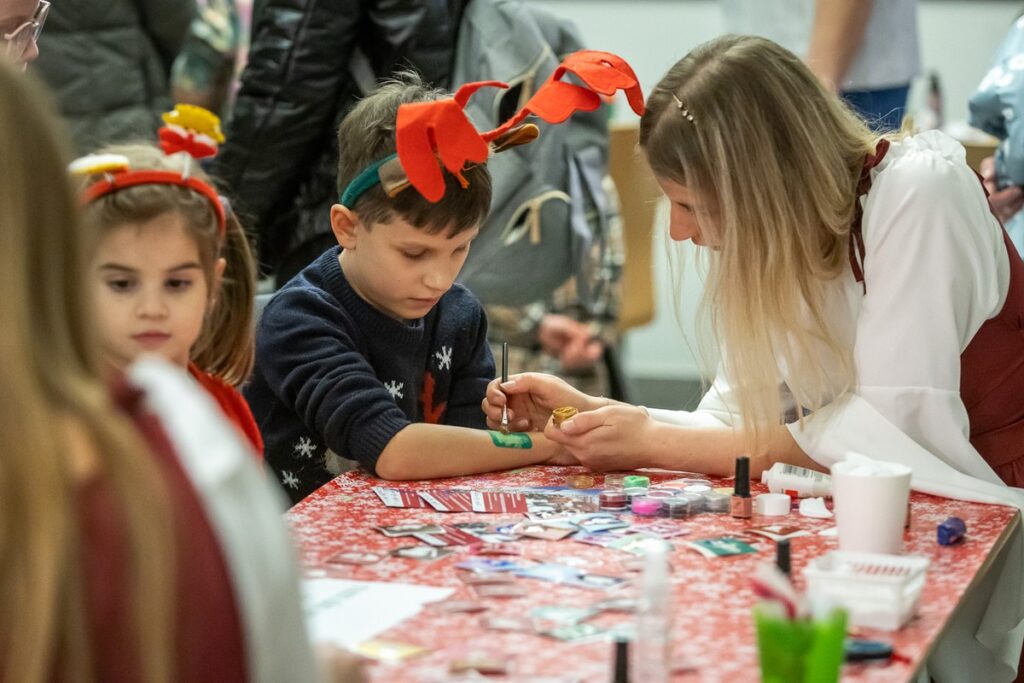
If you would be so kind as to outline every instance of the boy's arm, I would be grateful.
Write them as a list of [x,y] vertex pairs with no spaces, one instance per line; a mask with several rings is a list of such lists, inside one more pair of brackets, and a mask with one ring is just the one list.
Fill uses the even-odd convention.
[[405,427],[394,436],[384,449],[377,462],[377,476],[391,480],[416,480],[475,474],[544,463],[553,464],[577,464],[575,460],[567,457],[563,448],[538,432],[503,435],[499,432],[444,425],[417,423]]
[[496,377],[495,361],[487,340],[487,320],[480,303],[473,299],[478,315],[474,338],[472,342],[472,351],[467,360],[455,369],[449,392],[447,409],[443,420],[444,424],[481,429],[486,428],[486,417],[480,407],[489,382]]
[[327,303],[293,291],[284,291],[274,298],[263,315],[257,337],[257,364],[278,400],[294,412],[308,430],[329,449],[344,457],[356,460],[367,470],[375,473],[378,457],[394,436],[410,423],[349,334],[344,325],[337,323],[338,312]]

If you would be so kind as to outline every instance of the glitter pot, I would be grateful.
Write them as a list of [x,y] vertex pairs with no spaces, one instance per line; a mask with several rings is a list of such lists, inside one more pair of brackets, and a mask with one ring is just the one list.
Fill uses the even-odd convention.
[[723,513],[730,511],[731,496],[726,494],[715,491],[710,491],[703,495],[704,507],[706,512]]
[[607,489],[620,488],[624,488],[624,480],[627,475],[620,473],[609,473],[604,476],[604,487]]
[[661,513],[663,506],[663,501],[658,499],[645,496],[641,496],[632,500],[631,507],[633,514],[643,516],[657,516]]
[[704,496],[697,494],[682,493],[677,496],[678,499],[687,500],[689,503],[689,514],[693,515],[704,511],[705,507]]
[[712,490],[712,487],[706,483],[697,483],[686,486],[683,490],[684,492],[694,494],[702,495]]
[[640,487],[624,488],[623,491],[627,496],[627,500],[631,503],[635,498],[646,496],[648,492],[647,488]]
[[593,476],[584,474],[577,474],[566,477],[566,485],[574,489],[589,489],[595,485],[595,479]]
[[621,511],[628,509],[628,498],[625,491],[621,489],[603,490],[599,496],[599,506],[601,510]]
[[561,407],[557,408],[552,411],[552,421],[555,427],[560,427],[563,422],[575,416],[578,412],[576,408],[570,406],[568,407]]
[[666,517],[677,519],[689,517],[691,513],[691,501],[686,497],[676,497],[667,500],[663,500],[664,512]]
[[657,488],[650,488],[647,493],[648,497],[662,499],[667,499],[675,497],[679,494],[677,491],[671,489]]
[[649,477],[640,475],[629,475],[624,477],[623,482],[623,486],[626,488],[650,488],[650,481]]

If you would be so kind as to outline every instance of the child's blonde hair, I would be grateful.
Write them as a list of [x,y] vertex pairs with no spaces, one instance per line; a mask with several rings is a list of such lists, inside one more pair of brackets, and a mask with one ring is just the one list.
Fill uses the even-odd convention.
[[640,143],[654,174],[689,188],[708,209],[696,217],[706,240],[714,245],[702,307],[708,313],[738,405],[749,448],[758,452],[764,430],[783,421],[780,362],[798,405],[812,410],[854,386],[856,379],[851,348],[828,321],[826,284],[841,275],[848,262],[857,185],[866,153],[874,152],[875,136],[834,94],[827,92],[798,57],[769,40],[743,36],[724,36],[696,48],[672,67],[650,94],[640,128]]
[[[252,320],[255,290],[256,265],[245,232],[233,212],[228,210],[225,235],[221,238],[217,216],[208,198],[192,190],[181,186],[154,183],[134,186],[104,195],[89,204],[84,213],[102,234],[127,223],[141,223],[170,212],[181,215],[189,235],[196,241],[203,271],[211,290],[214,305],[208,311],[200,336],[191,349],[190,358],[199,368],[237,387],[247,379],[252,369],[254,354]],[[190,176],[210,182],[197,163],[182,153],[167,156],[156,146],[140,145],[109,146],[101,153],[122,155],[128,158],[132,170],[161,170],[183,172],[188,162]],[[215,263],[221,257],[226,259],[226,267],[219,291],[213,291]]]
[[[59,673],[69,681],[91,681],[95,634],[87,630],[87,587],[83,570],[90,548],[83,545],[81,500],[86,487],[100,486],[114,503],[118,529],[124,532],[127,585],[114,587],[127,595],[135,639],[126,645],[125,657],[138,655],[144,681],[173,681],[172,632],[173,532],[166,492],[156,464],[130,422],[112,404],[101,376],[85,270],[92,240],[79,223],[75,202],[65,172],[64,141],[55,134],[56,118],[41,89],[0,59],[0,278],[0,395],[7,397],[0,418],[0,610],[0,678],[21,683],[44,683]],[[96,460],[95,480],[87,481],[71,467],[76,435],[82,436]]]

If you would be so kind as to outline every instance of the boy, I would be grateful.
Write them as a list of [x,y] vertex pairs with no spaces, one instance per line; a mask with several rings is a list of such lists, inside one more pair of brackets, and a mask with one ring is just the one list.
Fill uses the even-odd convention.
[[404,74],[359,103],[339,126],[338,190],[344,201],[331,207],[331,226],[340,246],[323,254],[282,288],[266,307],[257,333],[255,375],[245,393],[265,439],[266,457],[295,503],[342,471],[342,458],[358,461],[368,472],[386,479],[411,480],[471,474],[569,458],[542,435],[488,433],[481,405],[488,382],[495,377],[495,365],[486,340],[486,321],[481,305],[467,289],[453,284],[491,204],[490,174],[483,163],[465,167],[460,179],[445,172],[445,191],[439,202],[431,203],[410,186],[389,198],[372,172],[374,165],[395,152],[395,126],[399,105],[441,99],[446,93],[426,88],[414,74]]

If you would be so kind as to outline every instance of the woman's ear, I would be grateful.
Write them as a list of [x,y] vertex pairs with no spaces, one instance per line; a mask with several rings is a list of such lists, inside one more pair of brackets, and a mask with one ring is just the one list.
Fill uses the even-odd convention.
[[357,235],[357,228],[359,224],[359,218],[352,210],[345,206],[340,204],[333,204],[330,215],[332,230],[340,246],[345,250],[350,251],[356,249]]

